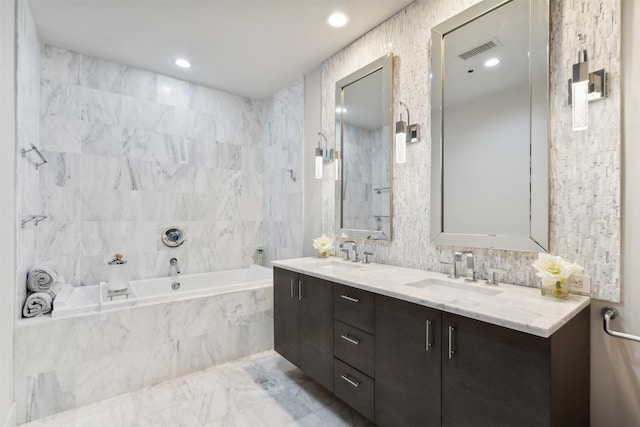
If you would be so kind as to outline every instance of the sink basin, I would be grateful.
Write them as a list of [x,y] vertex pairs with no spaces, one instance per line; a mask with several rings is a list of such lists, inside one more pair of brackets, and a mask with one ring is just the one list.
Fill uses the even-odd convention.
[[493,289],[486,287],[479,283],[463,283],[434,279],[428,279],[407,284],[407,286],[416,288],[429,289],[442,294],[444,296],[454,298],[471,299],[475,300],[482,299],[500,294],[502,290]]
[[354,262],[343,260],[332,260],[327,263],[323,263],[322,265],[317,266],[317,268],[328,269],[335,271],[351,271],[358,270],[366,268],[367,264],[365,264],[358,262]]

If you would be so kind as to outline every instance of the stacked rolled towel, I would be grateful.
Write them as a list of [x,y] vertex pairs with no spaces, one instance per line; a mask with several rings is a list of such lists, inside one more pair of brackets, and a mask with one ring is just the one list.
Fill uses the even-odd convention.
[[45,292],[52,288],[58,279],[58,274],[52,267],[41,266],[33,269],[28,273],[27,280],[27,289],[33,292]]
[[53,301],[60,290],[64,281],[64,277],[59,277],[54,269],[49,267],[38,267],[33,269],[28,273],[27,280],[27,289],[32,292],[28,295],[23,308],[23,317],[33,317],[51,312],[53,304]]
[[31,293],[27,298],[23,310],[23,317],[27,318],[45,314],[52,312],[53,302],[62,285],[62,282],[57,282],[46,292],[37,292]]

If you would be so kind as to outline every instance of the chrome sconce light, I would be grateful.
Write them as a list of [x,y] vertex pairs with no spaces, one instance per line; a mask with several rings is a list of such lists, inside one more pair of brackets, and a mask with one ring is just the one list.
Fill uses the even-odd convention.
[[572,107],[573,131],[584,130],[588,128],[588,103],[592,101],[603,99],[606,97],[606,74],[604,68],[590,73],[589,70],[586,47],[586,37],[582,34],[578,34],[579,47],[578,56],[578,63],[572,65],[572,78],[568,82],[569,93],[568,102]]
[[[334,154],[334,150],[327,147],[328,142],[326,136],[322,133],[318,131],[318,146],[315,150],[315,175],[316,179],[323,179],[323,163],[329,163],[333,160]],[[321,136],[324,140],[324,149],[322,146],[322,141]]]
[[411,124],[410,119],[410,115],[408,107],[404,103],[400,102],[398,103],[405,108],[407,113],[407,122],[403,121],[401,110],[399,120],[395,123],[395,162],[398,164],[406,163],[406,145],[419,142],[419,124]]

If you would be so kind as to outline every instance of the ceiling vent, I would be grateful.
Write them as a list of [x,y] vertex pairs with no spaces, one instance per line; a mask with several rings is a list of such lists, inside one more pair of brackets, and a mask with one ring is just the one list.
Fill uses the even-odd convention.
[[467,51],[459,55],[458,56],[465,61],[477,55],[490,50],[496,47],[498,45],[493,41],[489,41],[485,43]]

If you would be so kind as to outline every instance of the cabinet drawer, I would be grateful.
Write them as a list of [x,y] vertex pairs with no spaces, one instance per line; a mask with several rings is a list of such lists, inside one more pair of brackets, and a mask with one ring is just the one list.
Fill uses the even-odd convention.
[[335,357],[357,369],[369,376],[374,378],[374,336],[364,331],[338,321],[334,321],[334,333],[333,337],[334,353]]
[[334,318],[345,323],[356,327],[370,333],[374,333],[374,294],[366,291],[351,287],[338,284],[334,284]]
[[356,410],[369,419],[373,421],[374,413],[374,381],[362,373],[337,359],[334,358],[334,391],[335,395]]

